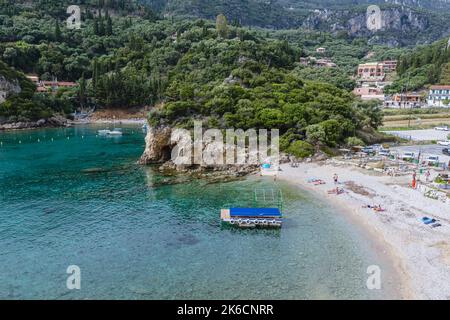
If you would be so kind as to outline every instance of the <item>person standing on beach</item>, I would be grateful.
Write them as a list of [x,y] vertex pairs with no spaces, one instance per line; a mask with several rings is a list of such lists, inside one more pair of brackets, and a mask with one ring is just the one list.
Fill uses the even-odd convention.
[[429,182],[430,174],[431,176],[430,170],[427,171],[425,177],[426,175],[426,182]]
[[336,186],[338,183],[338,175],[335,173],[333,177],[334,183]]
[[414,170],[413,175],[412,188],[415,189],[416,187],[416,173]]

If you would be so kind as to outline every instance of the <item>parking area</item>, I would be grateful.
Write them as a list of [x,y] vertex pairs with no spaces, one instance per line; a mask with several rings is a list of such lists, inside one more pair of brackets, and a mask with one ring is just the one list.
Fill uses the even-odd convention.
[[433,156],[434,155],[439,156],[439,162],[448,164],[450,160],[450,156],[444,155],[441,151],[446,148],[450,148],[450,147],[446,147],[434,144],[435,145],[419,145],[407,146],[393,147],[392,146],[391,151],[395,151],[399,153],[400,155],[404,153],[405,152],[414,152],[417,156],[421,153],[421,159],[423,159],[429,156]]

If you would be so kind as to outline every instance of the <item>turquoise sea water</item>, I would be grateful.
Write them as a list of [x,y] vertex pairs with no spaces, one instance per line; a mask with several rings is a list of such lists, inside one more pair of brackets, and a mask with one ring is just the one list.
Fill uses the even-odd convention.
[[[273,187],[273,181],[259,178],[250,178],[235,182],[214,184],[199,180],[177,184],[167,184],[173,180],[159,175],[151,168],[135,165],[144,148],[144,136],[138,127],[124,128],[125,135],[120,138],[96,137],[98,127],[85,126],[76,128],[0,133],[0,266],[0,299],[299,299],[345,299],[394,298],[395,290],[389,267],[361,231],[356,229],[329,205],[323,203],[311,195],[284,184],[280,184],[285,196],[285,222],[282,230],[239,230],[221,227],[219,219],[220,209],[230,205],[240,205],[249,199],[255,187]],[[370,291],[366,288],[367,266],[379,264],[383,271],[383,290]],[[78,265],[81,270],[81,290],[68,290],[66,286],[68,265]]]

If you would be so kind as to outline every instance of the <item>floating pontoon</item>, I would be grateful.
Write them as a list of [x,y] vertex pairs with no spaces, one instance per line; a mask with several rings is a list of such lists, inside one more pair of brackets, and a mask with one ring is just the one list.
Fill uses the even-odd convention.
[[[246,208],[234,207],[227,209],[221,209],[221,221],[228,224],[243,228],[265,227],[280,228],[282,225],[282,195],[281,190],[276,191],[272,190],[260,189],[254,191],[253,207]],[[270,206],[264,207],[258,207],[261,203],[270,204]]]

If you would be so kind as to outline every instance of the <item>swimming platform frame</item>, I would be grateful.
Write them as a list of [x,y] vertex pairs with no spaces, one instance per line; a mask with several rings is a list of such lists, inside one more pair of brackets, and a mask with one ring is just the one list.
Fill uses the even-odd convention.
[[[225,223],[242,228],[253,228],[257,227],[274,228],[281,228],[283,220],[282,216],[283,204],[283,199],[281,190],[265,189],[255,189],[253,196],[253,207],[244,208],[234,207],[227,209],[222,209],[220,216],[222,222]],[[260,202],[270,206],[259,207]]]

